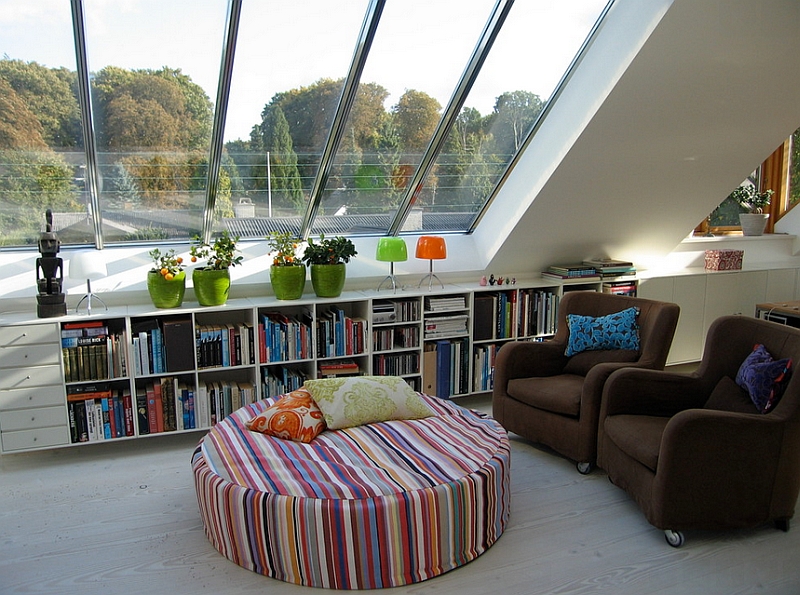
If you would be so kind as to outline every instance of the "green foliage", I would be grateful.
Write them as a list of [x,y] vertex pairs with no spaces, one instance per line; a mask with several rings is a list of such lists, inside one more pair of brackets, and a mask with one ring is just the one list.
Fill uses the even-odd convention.
[[752,184],[745,184],[736,188],[728,197],[734,201],[742,208],[751,213],[762,213],[764,208],[770,204],[774,191],[770,189],[763,192],[757,192]]
[[320,234],[319,243],[314,243],[312,238],[308,238],[308,244],[301,259],[308,264],[333,264],[348,263],[351,257],[358,254],[352,241],[342,236],[338,236],[333,238],[325,238],[324,234]]
[[238,265],[242,263],[243,257],[239,252],[237,245],[240,236],[231,237],[227,230],[223,230],[220,235],[216,239],[213,244],[208,244],[202,241],[198,235],[193,238],[193,243],[190,248],[191,261],[194,263],[201,259],[207,259],[206,265],[202,268],[210,270],[220,270],[230,268]]
[[42,137],[48,147],[78,147],[81,143],[81,125],[79,105],[74,90],[77,79],[76,73],[63,68],[51,69],[34,62],[24,62],[20,60],[1,59],[0,64],[0,79],[5,80],[24,104],[29,112],[34,115],[40,124]]
[[408,90],[401,97],[398,102],[392,109],[392,115],[396,125],[397,133],[405,151],[424,151],[427,146],[440,119],[441,106],[437,100],[424,92],[413,90]]
[[268,245],[270,248],[270,254],[273,254],[273,266],[298,266],[302,264],[300,260],[297,256],[297,251],[300,241],[295,235],[288,232],[272,232],[267,238]]
[[183,270],[183,258],[179,257],[173,248],[163,253],[157,247],[148,253],[152,259],[154,264],[150,272],[157,272],[163,276],[169,281],[176,275]]

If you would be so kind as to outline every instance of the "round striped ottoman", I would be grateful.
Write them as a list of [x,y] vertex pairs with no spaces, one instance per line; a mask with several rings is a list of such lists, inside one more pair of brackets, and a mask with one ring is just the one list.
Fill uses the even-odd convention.
[[199,506],[207,537],[224,556],[244,568],[290,583],[336,589],[366,589],[392,587],[422,581],[459,567],[485,552],[502,534],[509,515],[510,449],[506,432],[490,417],[443,400],[423,395],[436,415],[417,420],[383,422],[345,429],[324,431],[308,445],[249,431],[244,423],[271,405],[277,398],[264,400],[236,411],[211,429],[195,450],[192,461]]

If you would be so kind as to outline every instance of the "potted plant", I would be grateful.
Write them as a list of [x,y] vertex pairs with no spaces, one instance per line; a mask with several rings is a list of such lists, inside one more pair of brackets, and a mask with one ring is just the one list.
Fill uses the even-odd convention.
[[319,242],[315,243],[310,237],[302,259],[310,266],[312,285],[317,297],[336,297],[340,295],[344,286],[346,271],[345,265],[357,252],[352,241],[342,236],[337,236],[333,238],[325,238],[324,234],[320,234]]
[[149,252],[154,264],[153,268],[147,272],[147,286],[150,297],[155,307],[160,308],[175,308],[181,306],[184,297],[186,276],[183,267],[183,259],[176,255],[174,248],[163,253],[157,248]]
[[770,204],[774,191],[770,189],[760,192],[756,191],[754,186],[749,184],[740,186],[733,191],[730,196],[734,200],[743,208],[748,212],[739,214],[743,235],[748,236],[759,236],[763,234],[769,214],[763,213],[763,209]]
[[289,232],[272,232],[267,238],[270,252],[273,256],[273,262],[270,268],[270,283],[277,299],[282,300],[288,300],[299,299],[303,294],[306,278],[306,267],[297,255],[297,251],[300,240]]
[[195,236],[190,251],[191,259],[193,263],[201,259],[207,259],[206,265],[195,269],[192,275],[194,290],[199,303],[203,306],[216,306],[226,303],[230,287],[230,268],[241,264],[243,257],[237,248],[238,236],[232,238],[225,229],[216,239],[212,245],[202,241],[199,236]]

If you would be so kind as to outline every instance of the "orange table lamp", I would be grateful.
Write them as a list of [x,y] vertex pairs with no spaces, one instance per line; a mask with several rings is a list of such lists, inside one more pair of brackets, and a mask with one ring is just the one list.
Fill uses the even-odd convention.
[[418,240],[416,247],[416,258],[423,259],[428,259],[430,263],[429,274],[421,279],[418,287],[421,287],[423,282],[427,279],[430,291],[432,288],[433,278],[444,288],[444,284],[433,272],[433,260],[446,259],[447,255],[446,244],[444,238],[440,236],[421,236]]

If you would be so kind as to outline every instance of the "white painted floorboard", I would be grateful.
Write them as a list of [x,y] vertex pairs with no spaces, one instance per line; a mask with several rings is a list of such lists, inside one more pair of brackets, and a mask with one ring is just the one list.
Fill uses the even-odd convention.
[[[196,503],[189,458],[201,434],[188,434],[0,457],[0,595],[226,594],[268,593],[272,595],[312,594],[321,590],[278,582],[238,567],[214,550],[204,535]],[[677,594],[690,595],[800,595],[800,524],[785,534],[770,526],[726,532],[688,532],[682,549],[668,547],[661,532],[649,525],[626,494],[611,484],[601,470],[582,477],[572,463],[512,435],[512,507],[509,527],[493,548],[472,563],[434,579],[390,591],[394,593],[480,595],[597,594],[620,595]],[[470,404],[483,409],[490,405],[485,397]]]

